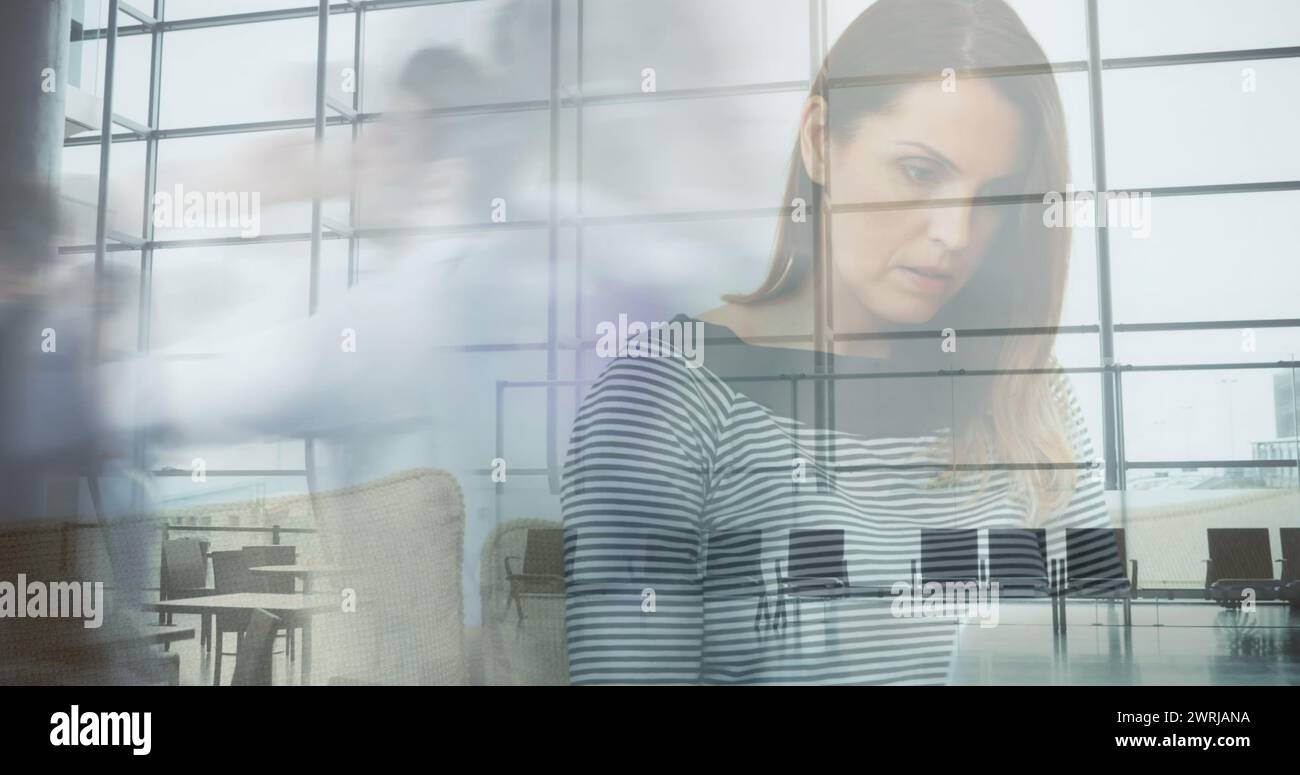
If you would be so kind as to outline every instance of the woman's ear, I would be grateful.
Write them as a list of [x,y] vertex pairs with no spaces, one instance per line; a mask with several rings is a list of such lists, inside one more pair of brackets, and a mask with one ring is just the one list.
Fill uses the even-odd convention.
[[825,176],[826,145],[828,141],[827,124],[827,104],[824,98],[819,95],[813,95],[808,98],[802,111],[799,135],[802,160],[807,174],[814,183],[824,186]]

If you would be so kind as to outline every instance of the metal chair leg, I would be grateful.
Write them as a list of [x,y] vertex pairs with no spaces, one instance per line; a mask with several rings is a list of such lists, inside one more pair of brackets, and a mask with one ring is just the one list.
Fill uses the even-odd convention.
[[220,686],[220,680],[222,661],[222,657],[224,649],[224,631],[217,627],[216,632],[216,639],[215,656],[213,670],[213,686]]

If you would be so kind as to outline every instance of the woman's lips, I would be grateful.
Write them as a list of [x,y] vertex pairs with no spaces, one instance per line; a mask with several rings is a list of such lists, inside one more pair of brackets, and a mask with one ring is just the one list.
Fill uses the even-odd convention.
[[921,294],[935,296],[942,295],[948,287],[950,280],[950,275],[917,268],[903,266],[898,268],[908,286]]

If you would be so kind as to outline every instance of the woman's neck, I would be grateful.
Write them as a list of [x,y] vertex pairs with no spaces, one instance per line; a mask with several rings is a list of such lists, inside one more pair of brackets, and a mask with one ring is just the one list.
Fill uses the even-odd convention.
[[[814,350],[819,349],[813,338],[815,311],[813,282],[807,281],[793,292],[769,301],[753,304],[728,303],[700,315],[699,319],[727,327],[741,340],[752,344]],[[843,332],[872,333],[884,331],[885,327],[855,300],[839,297],[836,301],[834,312],[837,329]],[[889,340],[872,339],[868,340],[827,342],[823,350],[844,356],[871,357],[888,357],[892,351]],[[804,335],[805,339],[786,342],[777,337]]]

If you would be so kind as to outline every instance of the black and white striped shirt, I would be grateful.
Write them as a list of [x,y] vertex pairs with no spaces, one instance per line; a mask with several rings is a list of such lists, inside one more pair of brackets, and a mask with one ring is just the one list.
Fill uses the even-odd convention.
[[[950,440],[954,407],[962,398],[962,384],[939,376],[890,378],[898,362],[835,357],[836,373],[878,372],[878,379],[839,380],[820,402],[833,410],[831,423],[816,423],[815,381],[795,377],[813,373],[811,351],[750,345],[720,326],[705,324],[709,343],[702,367],[692,369],[681,358],[620,358],[612,361],[587,394],[573,426],[562,495],[568,562],[566,629],[571,680],[580,683],[945,683],[960,625],[953,617],[896,617],[885,589],[913,579],[920,558],[948,535],[959,538],[1026,526],[1029,507],[1003,468],[936,485],[936,473],[952,462],[941,450]],[[1049,556],[1062,553],[1065,528],[1110,526],[1099,479],[1084,475],[1067,503],[1042,525]],[[1061,374],[1055,385],[1077,461],[1091,461],[1094,456],[1070,382]],[[835,583],[798,584],[809,577],[847,581],[847,588]],[[1041,555],[1031,552],[1015,561],[1033,568]],[[967,558],[958,551],[954,571]]]

